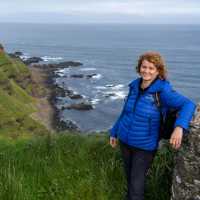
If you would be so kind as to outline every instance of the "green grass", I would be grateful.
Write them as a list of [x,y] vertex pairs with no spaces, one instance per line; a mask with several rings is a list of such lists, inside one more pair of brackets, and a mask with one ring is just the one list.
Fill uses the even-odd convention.
[[[11,80],[10,82],[11,86],[11,90],[10,92],[12,95],[12,97],[20,101],[25,104],[28,104],[34,102],[34,99],[23,89],[17,84],[16,83],[15,81]],[[34,110],[31,109],[33,113]],[[29,107],[30,109],[30,106]]]
[[145,196],[147,200],[149,199],[154,200],[170,200],[171,193],[172,177],[174,162],[173,164],[173,159],[175,151],[166,143],[158,153],[154,160],[154,161],[148,175],[147,187],[148,189]]
[[[15,92],[12,96],[8,94],[3,90],[0,87],[0,134],[3,133],[7,134],[14,133],[14,132],[19,134],[23,132],[31,133],[32,132],[39,127],[45,132],[45,128],[42,129],[42,125],[41,125],[37,122],[34,121],[29,115],[36,110],[31,102],[27,103],[30,97],[26,95],[23,94],[23,90],[17,87],[16,86]],[[17,90],[22,90],[21,95]]]
[[30,74],[29,70],[25,64],[21,62],[18,58],[11,58],[5,53],[0,53],[0,68],[5,74],[8,78],[12,78],[16,80],[23,80],[23,78],[29,76]]
[[[68,134],[62,135],[49,135],[40,137],[24,138],[19,138],[15,140],[0,139],[0,200],[79,200],[122,200],[125,187],[125,181],[119,149],[112,149],[108,143],[108,137],[105,135],[96,134],[83,136],[79,134]],[[159,181],[161,179],[169,179],[169,172],[171,172],[171,160],[172,154],[167,147],[157,155],[153,166],[148,178],[148,187],[146,199],[151,200],[169,200],[169,186],[167,181]],[[162,182],[162,186],[158,184]],[[153,182],[158,181],[158,183]]]
[[40,135],[47,132],[46,128],[38,122],[37,122],[30,117],[32,113],[37,111],[35,105],[35,99],[30,95],[32,88],[37,86],[36,84],[33,86],[30,78],[31,74],[27,66],[18,59],[16,58],[11,58],[5,53],[0,53],[0,134],[6,134],[12,137],[17,137],[24,134],[30,134],[34,133],[35,134]]

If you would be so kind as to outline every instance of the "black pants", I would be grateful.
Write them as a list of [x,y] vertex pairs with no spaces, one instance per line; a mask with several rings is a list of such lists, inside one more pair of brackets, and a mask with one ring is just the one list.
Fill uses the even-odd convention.
[[156,152],[157,151],[148,151],[128,146],[129,145],[125,144],[121,141],[120,142],[120,148],[124,164],[124,167],[127,180],[127,191],[125,199],[128,200],[143,200],[144,198],[144,192],[145,180],[147,172],[150,167]]

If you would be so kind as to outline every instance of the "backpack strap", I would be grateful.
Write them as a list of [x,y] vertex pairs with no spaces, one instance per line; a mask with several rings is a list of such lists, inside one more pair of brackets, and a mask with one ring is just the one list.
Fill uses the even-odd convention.
[[153,94],[154,99],[155,103],[161,113],[161,107],[160,94],[161,93],[157,92]]
[[[159,92],[157,92],[153,94],[154,101],[159,111],[160,115],[161,122],[160,120],[161,126],[160,124],[161,128],[163,123],[164,123],[163,116],[161,108],[161,105],[160,96]],[[158,140],[160,141],[162,138],[162,132],[160,127],[160,130]]]
[[157,92],[153,94],[154,100],[157,107],[160,113],[161,124],[165,123],[164,122],[164,117],[162,111],[162,105],[160,99],[160,94],[161,93]]

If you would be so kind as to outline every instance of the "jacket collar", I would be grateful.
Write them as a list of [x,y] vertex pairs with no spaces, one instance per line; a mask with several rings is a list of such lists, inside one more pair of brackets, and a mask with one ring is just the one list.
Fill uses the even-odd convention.
[[[162,80],[159,78],[158,78],[154,81],[153,81],[146,91],[146,92],[150,93],[161,92],[162,89],[166,80]],[[134,88],[134,89],[137,93],[139,90],[140,84],[142,80],[141,76],[140,78],[138,78],[132,81],[129,85],[129,87]]]

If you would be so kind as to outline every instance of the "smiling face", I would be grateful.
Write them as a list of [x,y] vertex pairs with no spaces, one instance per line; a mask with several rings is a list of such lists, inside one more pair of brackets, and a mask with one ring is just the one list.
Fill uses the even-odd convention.
[[143,81],[152,82],[159,74],[159,73],[155,65],[152,63],[146,60],[143,60],[141,64],[139,73],[143,80]]

